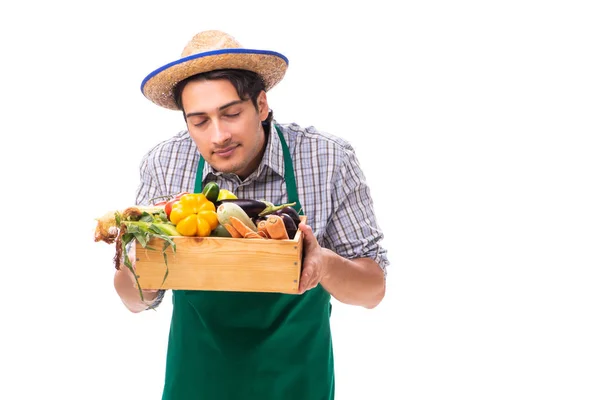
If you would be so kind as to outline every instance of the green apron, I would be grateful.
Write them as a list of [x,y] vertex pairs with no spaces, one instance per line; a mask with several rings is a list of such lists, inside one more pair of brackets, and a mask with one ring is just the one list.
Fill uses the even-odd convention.
[[[319,285],[301,295],[270,293],[173,290],[173,310],[169,339],[163,400],[334,400],[334,379],[333,352],[329,320],[331,312],[330,295]],[[289,150],[282,134],[277,127],[285,158],[285,175],[289,201],[299,203],[293,167]],[[204,159],[200,156],[195,187],[195,193],[201,192]]]

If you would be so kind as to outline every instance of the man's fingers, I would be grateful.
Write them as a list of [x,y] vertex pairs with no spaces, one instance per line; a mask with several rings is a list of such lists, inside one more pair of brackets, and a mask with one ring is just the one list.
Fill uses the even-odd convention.
[[309,289],[309,284],[312,276],[312,272],[313,270],[309,267],[302,270],[299,288],[300,293],[302,293],[307,290]]
[[317,268],[313,265],[315,260],[314,255],[318,255],[320,247],[311,227],[303,222],[299,224],[299,228],[302,232],[304,236],[303,245],[304,243],[304,263],[300,283],[299,292],[302,293],[313,288],[318,284],[319,278],[317,275]]
[[312,269],[310,268],[306,268],[302,273],[303,278],[301,279],[306,287],[309,282],[312,275]]
[[311,278],[309,282],[309,288],[312,289],[316,287],[319,281],[318,276],[317,278],[316,274],[313,274],[313,276],[311,276]]
[[305,252],[309,252],[318,245],[316,238],[313,233],[311,227],[302,222],[298,226],[304,235],[304,241],[303,239],[305,249],[304,250]]

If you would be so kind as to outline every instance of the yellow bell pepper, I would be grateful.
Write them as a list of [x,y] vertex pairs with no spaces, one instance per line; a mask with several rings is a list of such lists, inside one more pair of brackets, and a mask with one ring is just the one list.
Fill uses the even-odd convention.
[[176,225],[177,231],[184,236],[196,236],[207,237],[219,224],[215,206],[213,202],[209,201],[204,194],[200,193],[184,194],[178,201],[173,204],[169,218],[172,223]]

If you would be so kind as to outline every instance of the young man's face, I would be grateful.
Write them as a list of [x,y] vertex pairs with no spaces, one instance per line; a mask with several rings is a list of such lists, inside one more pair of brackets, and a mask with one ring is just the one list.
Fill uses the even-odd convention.
[[261,122],[267,118],[269,112],[265,92],[261,92],[258,98],[258,112],[250,100],[241,101],[233,85],[228,80],[205,80],[203,81],[191,81],[183,88],[181,100],[187,119],[187,126],[191,136],[205,160],[216,170],[227,173],[233,173],[244,179],[258,167],[262,158],[265,137]]

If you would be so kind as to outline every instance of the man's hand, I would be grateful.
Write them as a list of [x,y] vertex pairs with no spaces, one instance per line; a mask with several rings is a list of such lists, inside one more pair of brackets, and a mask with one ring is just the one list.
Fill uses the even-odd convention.
[[329,293],[340,302],[353,305],[358,305],[368,308],[374,308],[380,303],[385,294],[385,279],[383,271],[377,263],[371,258],[361,258],[347,259],[326,248],[321,247],[313,233],[311,227],[302,222],[298,225],[304,236],[303,242],[304,250],[303,266],[301,272],[298,294],[302,294],[320,284]]
[[327,261],[323,250],[315,237],[311,227],[302,222],[298,226],[304,236],[303,242],[304,254],[298,293],[302,294],[307,291],[316,287],[327,274]]

